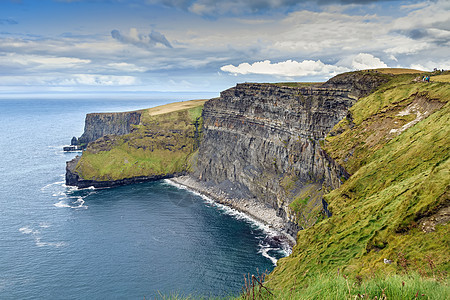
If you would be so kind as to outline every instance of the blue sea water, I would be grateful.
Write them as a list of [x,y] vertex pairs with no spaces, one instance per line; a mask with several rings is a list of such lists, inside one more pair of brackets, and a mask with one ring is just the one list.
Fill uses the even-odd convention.
[[107,189],[77,189],[64,186],[65,162],[73,158],[77,153],[63,153],[62,148],[74,136],[80,136],[83,130],[85,113],[93,112],[124,111],[150,107],[170,102],[169,100],[58,100],[29,99],[25,100],[0,100],[0,299],[145,299],[152,299],[162,295],[222,296],[239,294],[245,274],[273,270],[275,259],[284,255],[283,250],[264,244],[268,233],[261,226],[237,213],[217,205],[205,198],[170,184],[166,181],[152,182]]

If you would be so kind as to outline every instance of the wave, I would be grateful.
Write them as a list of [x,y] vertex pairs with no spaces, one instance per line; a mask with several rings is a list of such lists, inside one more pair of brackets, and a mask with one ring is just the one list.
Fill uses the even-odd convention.
[[269,255],[269,251],[277,251],[280,249],[278,248],[273,248],[267,245],[260,244],[260,250],[257,252],[259,253],[263,254],[261,255],[267,258],[268,258],[276,267],[278,258],[277,260],[274,256]]
[[[23,234],[30,235],[33,239],[37,247],[46,247],[44,246],[54,247],[58,248],[66,245],[66,243],[64,242],[48,242],[42,241],[42,232],[38,230],[34,229],[29,226],[25,226],[18,229]],[[45,222],[41,222],[38,227],[45,229],[50,227],[50,224]]]
[[29,234],[33,233],[33,229],[32,229],[27,226],[19,228],[19,231],[24,234]]
[[58,248],[66,245],[66,243],[64,242],[42,242],[40,237],[36,237],[35,239],[35,243],[37,247],[43,247],[47,246],[54,247]]
[[54,204],[52,204],[56,207],[60,208],[67,207],[65,208],[70,208],[71,206],[66,203],[66,202],[62,200],[58,202]]
[[83,205],[85,204],[84,197],[78,196],[76,201],[72,202],[74,204],[78,204],[77,206],[73,206],[70,208],[83,208],[87,209],[88,207],[87,205]]
[[[43,192],[47,191],[50,188],[56,186],[62,186],[65,182],[65,180],[60,180],[62,181],[58,181],[51,183],[50,183],[41,188],[40,190]],[[64,178],[65,175],[63,174],[61,175],[59,176],[63,178]]]
[[49,228],[51,225],[49,223],[45,222],[41,222],[40,224],[39,222],[39,227],[44,228]]
[[[290,255],[292,251],[289,243],[279,239],[280,233],[267,225],[257,220],[246,214],[235,209],[215,201],[211,198],[199,192],[192,190],[185,186],[174,182],[168,179],[164,179],[163,182],[168,185],[173,186],[179,189],[185,190],[195,195],[200,197],[209,205],[218,208],[223,213],[231,216],[238,220],[242,220],[250,224],[254,228],[260,230],[264,233],[264,237],[258,237],[266,242],[260,241],[258,253],[270,260],[275,266],[278,260],[276,256],[269,254],[269,251],[277,253],[282,257]],[[271,244],[274,246],[267,246]],[[269,243],[266,241],[272,241]]]
[[[57,198],[58,202],[52,205],[59,208],[89,208],[85,203],[84,198],[96,192],[96,188],[91,187],[80,189],[76,187],[72,186],[66,186],[65,180],[61,180],[46,185],[40,189],[42,192],[51,193],[51,196]],[[75,193],[82,193],[87,195],[80,196]],[[64,179],[65,175],[63,174],[59,176]],[[82,191],[88,191],[87,194]]]

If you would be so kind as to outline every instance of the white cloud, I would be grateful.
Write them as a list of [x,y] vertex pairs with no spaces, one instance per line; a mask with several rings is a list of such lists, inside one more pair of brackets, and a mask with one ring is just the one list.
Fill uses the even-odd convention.
[[370,69],[379,68],[385,68],[388,66],[378,58],[373,56],[373,55],[366,53],[360,53],[354,57],[352,61],[352,68],[356,70]]
[[55,69],[60,69],[73,68],[91,63],[91,60],[87,59],[83,59],[70,57],[61,57],[26,54],[9,53],[0,57],[0,65],[5,66],[11,65],[15,65],[38,68]]
[[431,47],[432,46],[428,43],[424,42],[419,42],[411,40],[407,43],[399,45],[385,50],[385,53],[391,54],[393,55],[404,54],[408,55],[413,54]]
[[131,86],[139,84],[140,82],[136,77],[130,76],[120,76],[96,74],[74,74],[72,75],[68,74],[63,77],[52,75],[40,75],[12,76],[2,76],[2,86],[48,86],[55,87],[59,86],[64,87],[75,86]]
[[[419,1],[415,4],[400,7],[407,2],[389,2],[388,5],[397,8],[378,14],[386,3],[380,5],[375,1],[370,5],[339,5],[353,0],[318,0],[325,5],[317,6],[310,3],[296,7],[297,0],[232,0],[228,1],[208,0],[144,0],[148,3],[163,3],[169,6],[162,10],[148,10],[146,5],[139,6],[143,13],[136,14],[136,6],[132,11],[126,1],[114,0],[124,17],[116,20],[106,14],[97,16],[94,23],[84,24],[83,29],[76,29],[69,22],[49,31],[48,27],[36,22],[33,32],[36,36],[27,35],[18,24],[14,28],[18,33],[0,33],[0,87],[12,81],[11,76],[16,76],[18,85],[39,84],[57,87],[62,83],[95,88],[99,85],[107,87],[114,82],[124,85],[139,81],[144,88],[154,87],[160,89],[169,86],[169,79],[179,81],[189,73],[190,81],[201,89],[203,81],[210,81],[219,86],[226,86],[247,78],[229,76],[215,77],[218,70],[222,70],[221,74],[263,74],[265,80],[293,77],[310,76],[326,78],[338,73],[354,69],[377,68],[392,64],[401,67],[419,65],[427,69],[446,65],[450,43],[450,1]],[[293,4],[288,14],[280,6],[289,2]],[[151,27],[162,31],[165,35],[152,30],[145,31],[151,21]],[[171,6],[182,8],[183,12],[171,10]],[[232,15],[237,9],[245,9],[236,15]],[[263,76],[248,76],[258,80]],[[111,32],[117,26],[118,31]]]
[[66,79],[61,81],[57,81],[52,84],[57,85],[77,85],[100,86],[121,86],[126,85],[124,86],[134,85],[138,83],[138,81],[135,77],[131,76],[120,76],[108,75],[86,74],[76,74]]
[[118,30],[111,30],[111,36],[118,41],[124,44],[131,44],[143,48],[150,48],[158,45],[162,45],[168,48],[172,48],[171,44],[162,33],[152,30],[150,34],[140,34],[136,28],[130,28],[129,33],[125,35]]
[[220,68],[222,71],[234,74],[240,74],[244,75],[249,74],[258,74],[279,76],[288,77],[321,76],[332,76],[342,72],[349,71],[349,69],[343,67],[325,64],[319,60],[318,61],[306,60],[300,62],[289,60],[277,63],[272,63],[268,60],[257,62],[252,64],[246,63],[242,63],[237,66],[231,65],[226,65]]
[[143,67],[139,67],[133,64],[122,62],[118,63],[108,63],[107,65],[112,68],[116,70],[127,72],[143,72],[147,71],[147,68]]
[[439,70],[443,69],[446,70],[450,70],[450,62],[448,61],[427,61],[419,64],[411,64],[410,67],[412,69],[422,70],[427,71],[431,71],[435,68],[439,69]]

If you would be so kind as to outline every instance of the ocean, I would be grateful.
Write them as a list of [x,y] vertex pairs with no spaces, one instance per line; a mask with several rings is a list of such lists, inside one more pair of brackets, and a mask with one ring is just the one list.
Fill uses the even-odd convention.
[[241,214],[215,203],[207,198],[172,184],[166,180],[105,189],[78,189],[64,185],[65,162],[80,153],[64,153],[61,147],[70,143],[71,137],[82,135],[86,113],[124,111],[150,107],[174,101],[162,98],[149,100],[49,99],[0,99],[0,299],[151,299],[163,296],[220,296],[237,295],[242,290],[245,275],[272,271],[277,259],[287,254],[285,250],[265,242],[271,233],[263,226]]

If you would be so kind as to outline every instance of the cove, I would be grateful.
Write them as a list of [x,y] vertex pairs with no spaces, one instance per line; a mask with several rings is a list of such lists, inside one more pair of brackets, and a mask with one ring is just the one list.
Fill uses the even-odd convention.
[[278,258],[285,254],[279,249],[272,249],[266,243],[267,233],[257,224],[218,206],[191,192],[171,186],[163,181],[144,183],[106,189],[73,189],[64,185],[64,164],[77,154],[63,152],[62,147],[73,132],[74,123],[82,131],[82,120],[85,114],[92,111],[107,110],[118,111],[156,105],[152,102],[70,101],[19,100],[2,102],[0,133],[2,150],[1,163],[4,175],[0,178],[0,251],[0,299],[129,299],[150,299],[160,295],[226,296],[239,294],[246,274],[273,270],[274,263],[262,254]]

